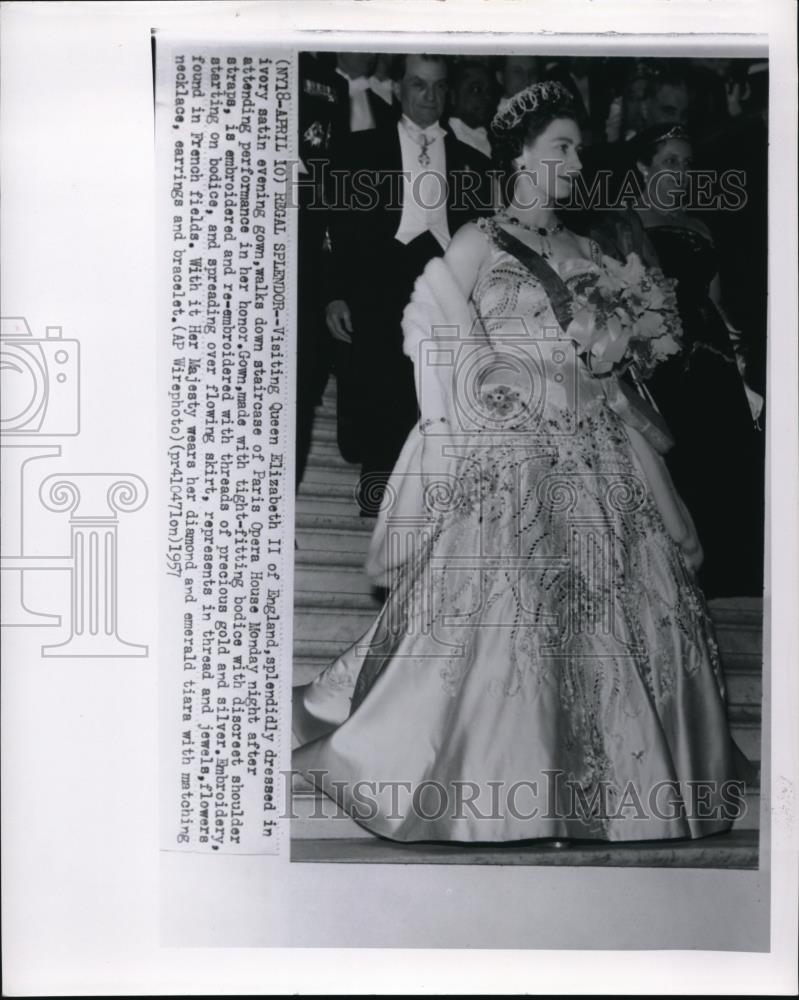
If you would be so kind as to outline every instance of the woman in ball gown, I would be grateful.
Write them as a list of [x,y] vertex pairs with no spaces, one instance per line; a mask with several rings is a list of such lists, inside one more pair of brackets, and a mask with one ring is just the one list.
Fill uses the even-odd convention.
[[706,596],[761,596],[763,580],[764,468],[764,438],[758,419],[764,401],[745,385],[743,363],[735,347],[740,335],[727,320],[720,300],[717,252],[709,228],[690,210],[689,172],[692,164],[692,142],[680,125],[658,125],[645,130],[631,141],[629,161],[640,174],[642,195],[635,211],[664,274],[677,280],[677,301],[683,328],[684,352],[658,368],[648,385],[677,442],[666,460],[676,488],[692,514],[705,556],[699,579]]
[[414,359],[422,420],[409,437],[389,485],[370,550],[369,570],[389,586],[389,598],[366,635],[296,695],[294,767],[337,801],[364,827],[394,841],[506,842],[537,838],[615,841],[692,838],[728,830],[739,803],[734,746],[729,734],[718,649],[694,570],[701,556],[691,522],[654,447],[608,405],[609,378],[594,378],[567,333],[573,291],[592,287],[609,264],[596,244],[565,229],[554,213],[556,200],[567,197],[580,168],[580,131],[568,90],[546,81],[519,93],[492,124],[501,155],[514,172],[506,211],[459,230],[444,257],[428,264],[405,315],[406,350]]

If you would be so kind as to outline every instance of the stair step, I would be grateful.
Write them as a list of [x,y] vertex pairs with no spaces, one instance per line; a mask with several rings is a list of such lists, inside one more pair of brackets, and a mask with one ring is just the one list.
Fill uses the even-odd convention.
[[316,514],[302,511],[296,514],[295,528],[298,547],[304,549],[318,549],[335,550],[362,554],[365,559],[375,522],[370,518],[361,518],[356,515]]
[[746,662],[748,656],[762,663],[762,601],[755,598],[739,598],[737,599],[720,599],[709,602],[709,610],[714,624],[722,658],[733,666],[736,660]]
[[315,439],[312,435],[311,442],[311,447],[309,453],[309,460],[319,458],[331,458],[335,460],[343,461],[338,446],[335,436],[331,439],[324,436],[317,436]]
[[355,493],[355,482],[349,489],[345,489],[344,495],[333,495],[325,496],[320,492],[316,495],[309,496],[306,492],[299,492],[295,500],[295,513],[300,514],[324,514],[336,516],[350,516],[357,513],[358,509]]
[[325,461],[314,462],[308,461],[302,482],[302,489],[316,485],[320,487],[330,483],[354,488],[359,476],[359,465],[349,464],[342,459],[337,462],[325,458]]
[[714,598],[708,601],[708,610],[715,621],[728,622],[734,625],[746,622],[755,624],[762,629],[763,611],[763,602],[761,597],[736,597]]
[[[338,570],[344,572],[359,571],[365,576],[363,556],[358,552],[338,552],[334,550],[299,547],[295,551],[295,567],[312,568],[325,568],[331,571]],[[295,569],[295,580],[297,570]]]
[[337,443],[337,430],[335,413],[331,413],[317,410],[315,413],[311,436],[311,441],[312,447],[317,443]]
[[315,409],[315,414],[324,413],[331,413],[335,416],[336,408],[336,395],[335,391],[329,392],[326,390],[322,395],[319,403]]
[[317,660],[322,661],[322,668],[337,658],[356,641],[364,633],[366,629],[352,637],[342,638],[312,638],[298,637],[296,628],[293,646],[293,652],[294,660]]
[[760,707],[762,703],[762,681],[760,676],[746,673],[729,672],[725,671],[725,680],[727,688],[727,698],[729,704],[742,705],[750,705]]
[[311,435],[311,441],[322,440],[329,440],[329,435],[332,431],[334,441],[336,439],[337,429],[337,421],[335,412],[327,409],[317,409],[315,412]]
[[725,869],[757,869],[759,836],[755,830],[735,830],[694,840],[637,842],[626,844],[601,842],[576,844],[564,849],[553,848],[534,841],[499,845],[474,845],[435,843],[401,844],[372,836],[369,840],[356,838],[316,839],[297,838],[292,840],[291,861],[296,862],[381,863],[408,864],[479,864],[541,866],[554,865],[604,867],[658,867]]
[[352,483],[323,483],[303,480],[296,496],[309,499],[316,498],[325,499],[336,497],[344,500],[353,501],[355,496],[355,488],[357,481],[357,477],[353,476]]
[[744,704],[728,701],[728,718],[731,725],[742,724],[756,724],[760,727],[761,721],[761,708],[760,704]]
[[312,590],[295,593],[295,611],[299,609],[316,610],[323,612],[331,610],[358,611],[364,611],[368,613],[374,618],[382,605],[382,603],[374,599],[371,594],[351,593],[338,590]]
[[370,540],[370,534],[358,531],[349,531],[345,530],[333,531],[323,528],[316,530],[304,528],[296,530],[297,552],[304,550],[309,551],[324,550],[341,553],[349,559],[358,558],[362,566],[365,562]]
[[334,591],[344,594],[359,594],[369,599],[375,608],[379,608],[380,601],[361,564],[353,566],[343,567],[335,565],[299,565],[295,568],[294,583],[295,592],[301,593],[313,593],[321,590]]
[[762,662],[763,651],[762,646],[762,636],[759,630],[747,628],[734,629],[728,626],[716,629],[716,636],[720,653],[723,659],[727,657],[744,659],[748,659],[752,662]]
[[744,797],[745,807],[745,812],[739,819],[734,822],[733,829],[740,830],[759,830],[761,825],[760,821],[761,801],[761,794],[759,790],[747,790]]
[[340,456],[336,457],[325,452],[319,455],[311,456],[309,455],[309,459],[313,457],[312,467],[321,467],[330,466],[336,468],[344,467],[354,471],[358,471],[360,467],[359,463],[350,463]]
[[324,529],[332,532],[343,531],[370,534],[374,530],[375,518],[359,517],[357,513],[349,514],[344,513],[336,514],[298,513],[295,522],[297,528],[316,530]]
[[761,721],[737,720],[730,711],[730,729],[734,740],[742,752],[750,762],[761,761]]
[[727,651],[720,654],[725,673],[729,675],[737,674],[754,676],[760,678],[762,674],[763,659],[760,653],[734,652]]
[[337,387],[336,378],[334,374],[333,376],[329,378],[322,395],[322,405],[333,405],[334,408],[337,397]]
[[349,645],[368,630],[375,618],[375,612],[373,608],[328,607],[324,608],[316,606],[310,607],[295,606],[294,617],[294,634],[299,638],[311,638],[322,635],[327,639],[340,639]]

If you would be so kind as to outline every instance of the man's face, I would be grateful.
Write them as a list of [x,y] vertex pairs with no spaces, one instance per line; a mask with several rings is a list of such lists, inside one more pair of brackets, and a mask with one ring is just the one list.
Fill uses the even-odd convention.
[[503,87],[504,96],[509,98],[537,81],[537,65],[535,57],[529,56],[508,56],[505,60],[504,66],[501,76],[501,80]]
[[686,88],[681,85],[665,84],[659,87],[647,103],[647,119],[650,124],[658,124],[666,122],[672,122],[685,124],[688,105],[688,94]]
[[405,72],[399,86],[399,97],[403,113],[420,128],[425,128],[437,122],[443,113],[447,94],[447,70],[443,61],[424,59],[420,56],[412,55],[406,58]]
[[491,79],[487,70],[481,67],[474,67],[465,71],[458,86],[453,95],[453,108],[455,117],[460,118],[470,129],[488,125],[493,112],[493,105]]

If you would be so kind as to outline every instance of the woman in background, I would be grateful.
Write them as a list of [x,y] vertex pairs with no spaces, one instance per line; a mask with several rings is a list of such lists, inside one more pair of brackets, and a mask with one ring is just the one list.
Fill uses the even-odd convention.
[[[677,302],[683,329],[684,351],[657,368],[648,385],[677,442],[666,459],[677,490],[692,514],[705,555],[700,578],[706,596],[761,596],[763,583],[764,445],[758,419],[764,401],[745,384],[743,362],[736,350],[740,336],[726,318],[719,293],[718,256],[710,230],[691,210],[689,182],[693,151],[689,135],[681,125],[666,124],[648,128],[629,142],[629,161],[641,179],[642,198],[634,210],[657,262],[667,276],[677,280]],[[650,252],[643,242],[642,254]]]

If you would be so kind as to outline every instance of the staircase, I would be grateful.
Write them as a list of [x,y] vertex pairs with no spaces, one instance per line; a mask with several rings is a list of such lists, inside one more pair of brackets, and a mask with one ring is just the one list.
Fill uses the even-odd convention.
[[[296,500],[296,523],[293,685],[305,685],[369,628],[382,602],[362,570],[374,521],[359,517],[354,497],[358,468],[343,461],[336,445],[335,382],[331,379],[317,410],[307,468]],[[747,789],[746,811],[731,832],[694,841],[651,842],[609,846],[605,843],[573,845],[564,851],[533,841],[517,845],[400,844],[378,838],[357,824],[332,801],[299,776],[293,778],[292,860],[327,862],[437,863],[739,868],[758,868],[759,781]],[[717,631],[728,689],[729,716],[734,740],[759,773],[761,750],[762,603],[757,599],[744,598],[711,601],[711,612]]]

